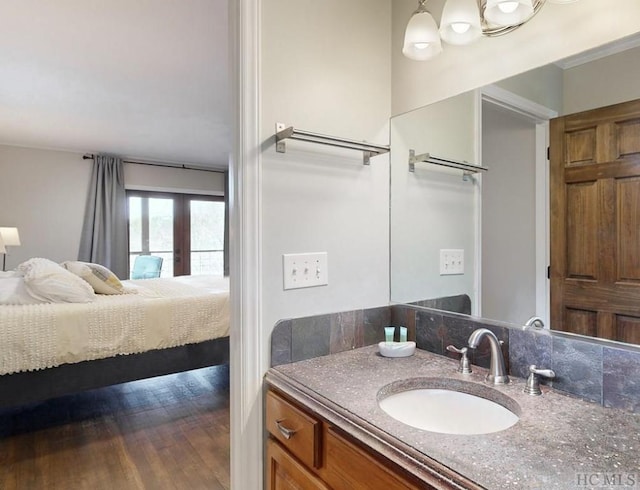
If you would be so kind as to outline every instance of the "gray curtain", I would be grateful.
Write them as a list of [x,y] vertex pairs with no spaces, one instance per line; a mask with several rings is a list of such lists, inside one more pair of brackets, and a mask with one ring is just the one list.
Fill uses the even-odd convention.
[[225,184],[224,189],[224,197],[225,207],[224,220],[225,218],[224,227],[224,241],[223,264],[223,272],[224,276],[229,276],[229,173],[227,170],[224,174],[224,180]]
[[128,243],[127,206],[124,182],[124,173],[122,160],[116,157],[105,155],[96,155],[94,159],[85,212],[79,252],[79,260],[103,265],[115,273],[118,277],[123,279],[128,277]]

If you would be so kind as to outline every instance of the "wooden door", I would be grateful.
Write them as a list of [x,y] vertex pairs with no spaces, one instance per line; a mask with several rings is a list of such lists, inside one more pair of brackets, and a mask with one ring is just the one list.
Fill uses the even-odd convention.
[[558,330],[640,344],[640,99],[624,103],[566,116],[552,120],[550,125],[551,263],[551,328]]

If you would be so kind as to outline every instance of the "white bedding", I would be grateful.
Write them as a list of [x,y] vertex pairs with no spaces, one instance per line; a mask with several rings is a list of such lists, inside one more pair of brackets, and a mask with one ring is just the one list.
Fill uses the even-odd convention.
[[121,354],[130,354],[200,342],[229,335],[229,279],[216,276],[183,276],[174,278],[122,281],[126,286],[135,290],[136,294],[114,295],[99,295],[93,303],[69,304],[0,305],[0,375],[47,368],[63,364],[110,357]]

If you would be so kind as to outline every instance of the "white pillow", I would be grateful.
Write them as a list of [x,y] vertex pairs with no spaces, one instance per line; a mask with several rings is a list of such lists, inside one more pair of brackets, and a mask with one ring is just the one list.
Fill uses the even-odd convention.
[[91,285],[95,293],[108,295],[125,293],[123,285],[115,274],[107,268],[99,264],[89,263],[77,261],[66,261],[61,264],[65,269],[86,281]]
[[95,294],[92,287],[88,283],[54,262],[43,258],[33,258],[19,265],[16,270],[23,275],[26,288],[31,296],[44,302],[81,303],[91,302],[95,300]]
[[31,296],[27,290],[23,276],[14,271],[8,272],[0,272],[0,305],[16,305],[37,304],[44,303]]

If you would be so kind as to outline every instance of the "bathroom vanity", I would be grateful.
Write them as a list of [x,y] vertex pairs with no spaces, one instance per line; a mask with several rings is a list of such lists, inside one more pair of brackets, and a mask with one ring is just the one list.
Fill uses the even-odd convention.
[[[267,488],[398,489],[434,489],[521,488],[556,489],[583,488],[613,477],[640,486],[640,464],[637,453],[640,443],[640,415],[603,407],[564,394],[543,385],[540,397],[524,394],[525,380],[513,377],[508,385],[489,386],[485,381],[487,370],[474,365],[472,374],[457,373],[457,361],[419,349],[414,356],[406,358],[384,358],[379,355],[377,345],[270,368],[266,376],[266,425],[269,435],[267,443]],[[420,430],[400,422],[381,410],[379,400],[392,393],[421,387],[426,384],[450,390],[468,392],[500,403],[518,416],[518,422],[508,429],[484,434],[449,434]]]

